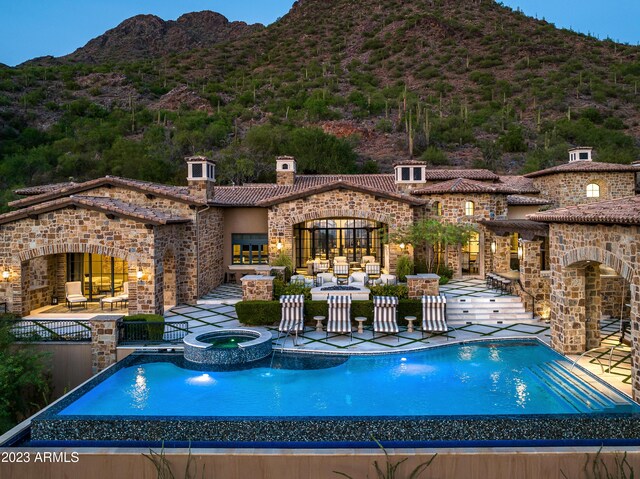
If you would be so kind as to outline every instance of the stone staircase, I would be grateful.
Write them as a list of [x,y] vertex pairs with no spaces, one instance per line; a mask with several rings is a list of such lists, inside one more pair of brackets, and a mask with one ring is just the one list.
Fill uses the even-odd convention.
[[475,323],[488,322],[494,323],[498,322],[529,321],[533,320],[533,313],[525,311],[524,306],[518,296],[510,295],[498,295],[494,296],[477,297],[473,296],[457,296],[451,297],[447,296],[447,322],[471,322]]

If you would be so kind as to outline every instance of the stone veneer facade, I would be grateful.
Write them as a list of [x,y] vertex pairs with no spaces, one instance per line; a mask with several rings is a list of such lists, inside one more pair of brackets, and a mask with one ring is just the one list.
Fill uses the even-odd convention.
[[407,282],[408,294],[408,299],[421,299],[423,295],[430,296],[435,296],[439,295],[439,276],[435,274],[422,274],[420,275],[408,275],[406,278]]
[[275,276],[250,275],[246,275],[241,279],[242,285],[243,301],[251,301],[256,300],[269,301],[273,300],[274,286],[273,281],[274,283]]
[[552,346],[560,352],[572,354],[582,352],[599,344],[598,339],[597,321],[601,312],[601,293],[602,285],[598,265],[603,264],[613,269],[623,278],[630,287],[632,364],[632,388],[634,400],[640,399],[640,310],[640,260],[638,242],[640,235],[640,226],[562,224],[550,223],[551,287],[551,310]]
[[[293,237],[293,229],[294,225],[311,220],[325,218],[361,218],[381,222],[388,226],[390,235],[412,224],[414,212],[409,204],[392,199],[379,197],[372,194],[338,188],[338,189],[308,196],[304,198],[281,203],[270,207],[268,213],[269,259],[274,260],[278,255],[277,243],[282,242],[284,251],[291,252],[294,246]],[[389,271],[395,271],[397,259],[402,252],[396,244],[390,244],[388,255],[386,259]]]
[[117,362],[117,343],[118,339],[117,334],[117,322],[122,316],[100,316],[90,320],[91,336],[92,372],[96,374]]
[[[557,172],[553,174],[533,178],[534,186],[539,189],[542,197],[552,199],[555,207],[563,207],[596,202],[611,199],[635,195],[635,181],[633,173],[607,172]],[[597,183],[600,187],[600,198],[586,198],[586,188],[589,183]]]

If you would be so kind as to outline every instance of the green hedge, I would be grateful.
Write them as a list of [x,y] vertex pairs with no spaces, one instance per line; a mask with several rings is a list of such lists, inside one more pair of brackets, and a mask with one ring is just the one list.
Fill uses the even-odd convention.
[[[148,323],[164,323],[165,319],[163,316],[155,314],[135,314],[137,315],[125,316],[122,320],[126,322],[133,321],[144,321]],[[148,337],[140,338],[144,340],[148,339],[149,340],[159,341],[163,339],[164,331],[164,324],[149,324],[146,328]]]
[[[236,310],[240,323],[249,326],[261,326],[276,325],[280,322],[281,316],[281,304],[277,301],[243,301],[236,304]],[[422,306],[420,300],[400,299],[398,307],[398,316],[399,323],[406,316],[415,316],[421,319],[422,313]],[[328,306],[326,301],[305,301],[304,308],[305,322],[314,325],[313,320],[314,316],[328,316]],[[351,319],[360,316],[368,317],[365,324],[371,324],[373,320],[373,301],[353,301],[351,307]]]

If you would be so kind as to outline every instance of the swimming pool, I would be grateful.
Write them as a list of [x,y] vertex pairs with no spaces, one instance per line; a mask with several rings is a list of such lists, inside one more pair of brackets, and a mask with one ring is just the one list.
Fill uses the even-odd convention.
[[34,440],[115,440],[294,441],[368,441],[373,436],[379,439],[396,441],[545,439],[640,438],[640,405],[593,378],[589,379],[595,387],[570,374],[566,359],[538,341],[514,341],[502,340],[440,347],[413,353],[363,356],[279,356],[271,369],[269,357],[254,368],[235,371],[197,371],[186,369],[180,355],[149,356],[140,354],[129,358],[60,402],[33,421]]

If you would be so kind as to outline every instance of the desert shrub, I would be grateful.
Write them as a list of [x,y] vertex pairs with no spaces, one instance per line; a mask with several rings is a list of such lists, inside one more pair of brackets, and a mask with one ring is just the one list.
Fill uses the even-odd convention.
[[432,165],[440,166],[445,165],[449,165],[450,161],[444,152],[436,147],[430,145],[423,153],[421,156],[421,160],[427,162]]

